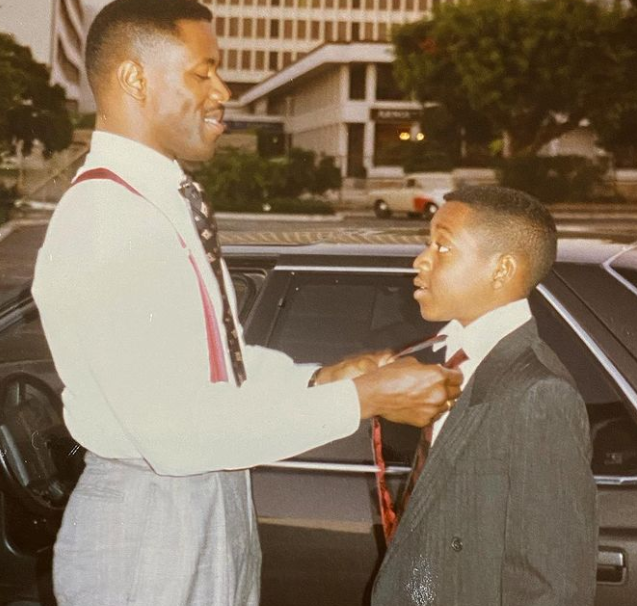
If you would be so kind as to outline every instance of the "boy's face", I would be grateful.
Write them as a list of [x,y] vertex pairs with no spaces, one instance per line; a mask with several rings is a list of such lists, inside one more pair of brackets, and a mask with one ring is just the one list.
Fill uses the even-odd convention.
[[435,214],[431,224],[431,242],[414,261],[413,266],[419,271],[413,282],[417,289],[413,295],[419,305],[423,318],[430,321],[447,321],[455,319],[465,326],[499,305],[494,287],[494,278],[500,254],[483,252],[480,231],[471,228],[475,221],[475,211],[469,206],[459,202],[449,201]]

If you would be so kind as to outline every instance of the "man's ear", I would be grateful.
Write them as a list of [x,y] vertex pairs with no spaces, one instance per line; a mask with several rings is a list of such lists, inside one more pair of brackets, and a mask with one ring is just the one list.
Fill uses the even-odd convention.
[[517,258],[510,254],[504,254],[499,257],[493,275],[493,281],[494,289],[499,290],[511,282],[519,271],[519,262]]
[[137,62],[130,60],[125,60],[119,66],[117,72],[118,83],[125,93],[138,100],[144,100],[146,93],[146,81],[142,66]]

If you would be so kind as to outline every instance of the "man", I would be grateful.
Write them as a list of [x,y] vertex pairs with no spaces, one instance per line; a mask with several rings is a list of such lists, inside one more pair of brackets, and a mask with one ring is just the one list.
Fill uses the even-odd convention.
[[193,0],[115,0],[100,12],[87,35],[86,68],[97,103],[97,122],[89,157],[55,212],[37,262],[33,291],[64,391],[65,422],[74,438],[87,449],[86,468],[69,502],[55,547],[54,584],[59,606],[112,606],[132,603],[152,606],[257,605],[260,553],[246,467],[287,457],[354,432],[361,419],[376,415],[423,426],[459,393],[460,374],[422,365],[411,359],[377,369],[387,356],[364,356],[322,369],[299,368],[283,354],[242,344],[227,270],[220,259],[216,235],[196,187],[185,176],[177,161],[200,161],[210,158],[222,129],[223,104],[230,94],[218,75],[219,53],[208,10]]
[[372,606],[593,606],[596,570],[596,490],[590,467],[589,427],[584,403],[560,361],[539,337],[527,300],[529,293],[548,273],[556,255],[556,230],[550,214],[537,200],[523,193],[501,187],[464,187],[445,196],[448,201],[432,220],[431,242],[416,259],[415,298],[425,319],[432,321],[452,321],[439,332],[447,336],[445,358],[465,359],[460,366],[467,384],[455,407],[434,423],[431,448],[375,582]]

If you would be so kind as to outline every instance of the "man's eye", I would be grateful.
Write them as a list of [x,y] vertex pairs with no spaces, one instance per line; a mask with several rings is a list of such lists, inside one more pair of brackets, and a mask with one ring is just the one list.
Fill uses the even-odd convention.
[[199,79],[203,81],[205,80],[209,80],[210,79],[210,75],[206,73],[207,74],[195,74],[195,76]]
[[443,244],[437,243],[436,242],[437,251],[443,254],[450,252],[450,247],[447,246]]

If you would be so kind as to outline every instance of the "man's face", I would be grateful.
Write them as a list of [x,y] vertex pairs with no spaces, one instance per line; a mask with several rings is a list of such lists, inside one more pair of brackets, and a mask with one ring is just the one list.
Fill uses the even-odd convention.
[[231,97],[228,89],[217,73],[219,62],[219,49],[210,22],[185,20],[179,23],[180,38],[170,39],[144,51],[143,64],[147,87],[144,109],[148,122],[146,143],[161,153],[172,158],[189,161],[205,161],[212,157],[217,139],[224,132],[223,117],[223,104]]
[[455,318],[465,326],[497,306],[493,286],[493,280],[499,255],[484,252],[480,239],[480,232],[472,227],[472,220],[475,224],[475,213],[469,206],[459,202],[449,201],[435,214],[431,224],[431,242],[414,261],[413,266],[419,271],[414,281],[416,288],[413,296],[419,305],[423,318],[430,321],[448,321]]

